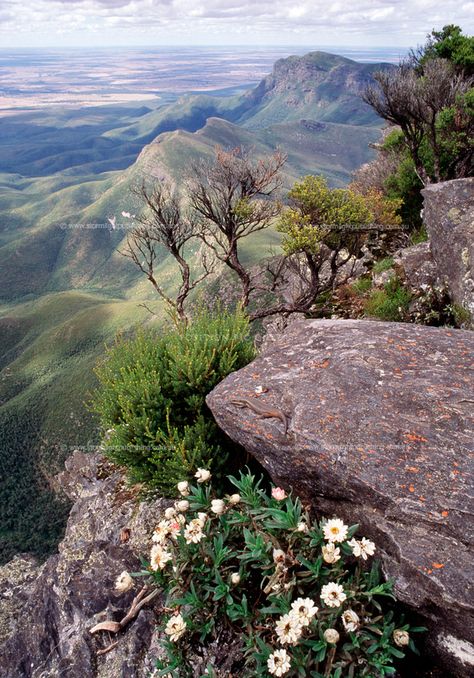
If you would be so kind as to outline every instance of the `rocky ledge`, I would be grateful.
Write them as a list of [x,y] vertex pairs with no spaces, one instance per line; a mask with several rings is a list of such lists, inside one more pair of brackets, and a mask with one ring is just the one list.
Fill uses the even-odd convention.
[[[297,320],[251,364],[226,378],[208,397],[207,401],[218,423],[231,438],[242,445],[267,469],[274,481],[306,498],[322,516],[337,516],[361,525],[361,531],[377,543],[386,576],[395,577],[397,597],[423,616],[428,627],[429,649],[438,666],[445,666],[445,676],[472,676],[474,672],[474,574],[472,505],[474,433],[474,336],[473,332],[391,323],[365,321]],[[267,414],[261,417],[250,407],[237,407],[234,399],[246,399]],[[287,418],[288,428],[286,434],[283,415]]]
[[154,665],[156,609],[151,606],[143,607],[136,618],[116,636],[106,632],[91,635],[90,629],[98,623],[108,620],[121,620],[129,610],[132,601],[140,588],[140,583],[127,593],[119,595],[114,589],[116,577],[124,570],[133,571],[140,569],[139,557],[148,551],[151,533],[161,513],[161,501],[140,502],[138,497],[124,482],[122,474],[108,467],[98,455],[86,455],[76,452],[66,464],[66,471],[60,476],[60,483],[74,503],[69,519],[65,536],[59,547],[59,552],[41,566],[35,566],[31,559],[19,557],[0,570],[0,622],[4,622],[0,637],[1,677],[6,678],[141,678],[150,675]]

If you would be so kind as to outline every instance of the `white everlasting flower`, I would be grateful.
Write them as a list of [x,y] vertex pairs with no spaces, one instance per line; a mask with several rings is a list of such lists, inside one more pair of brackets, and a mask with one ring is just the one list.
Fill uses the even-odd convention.
[[359,617],[353,610],[349,609],[342,614],[342,622],[344,627],[346,631],[350,632],[354,632],[358,629],[360,621]]
[[209,470],[200,468],[198,468],[197,472],[196,472],[194,477],[196,478],[198,483],[203,483],[207,481],[211,478],[211,474]]
[[152,538],[153,542],[161,544],[163,543],[170,532],[170,522],[167,520],[161,520],[153,532]]
[[304,533],[308,532],[308,528],[309,530],[307,523],[303,521],[300,521],[297,525],[297,531],[300,532]]
[[154,544],[151,550],[150,557],[150,565],[152,570],[156,571],[159,569],[163,569],[166,565],[172,558],[172,554],[168,551],[164,550],[160,544]]
[[198,518],[190,521],[184,531],[185,540],[187,544],[194,543],[199,543],[205,535],[202,530],[203,524],[201,520]]
[[276,623],[276,633],[281,644],[296,644],[301,636],[303,627],[298,618],[292,614],[284,614]]
[[272,498],[276,499],[276,500],[280,501],[284,500],[288,496],[284,489],[279,487],[276,487],[272,489],[271,494]]
[[334,582],[330,582],[322,587],[321,594],[321,598],[325,604],[329,607],[338,607],[345,601],[347,597],[343,590],[342,586]]
[[290,670],[291,666],[291,659],[285,649],[276,650],[276,651],[270,655],[267,661],[267,665],[269,673],[278,677],[282,676]]
[[361,557],[362,559],[367,560],[368,556],[373,556],[376,548],[374,542],[370,541],[364,537],[359,541],[355,539],[351,539],[348,544],[352,549],[353,555],[357,557]]
[[241,579],[240,575],[238,572],[234,572],[231,576],[231,582],[233,585],[237,585],[240,583]]
[[130,590],[134,585],[133,579],[127,571],[123,571],[117,578],[115,584],[115,590],[119,593],[124,593]]
[[393,632],[393,639],[396,645],[403,647],[408,645],[410,641],[410,637],[408,632],[404,630],[400,629],[395,629]]
[[190,494],[189,485],[188,481],[182,481],[177,484],[177,488],[179,492],[182,496],[187,496]]
[[208,515],[204,512],[198,512],[198,517],[202,524],[203,527],[208,518]]
[[223,500],[219,499],[216,499],[211,501],[211,511],[217,515],[220,515],[224,513],[225,509],[225,504]]
[[185,522],[185,518],[179,513],[174,519],[170,521],[170,525],[169,532],[170,537],[175,540],[180,532],[182,527]]
[[173,507],[168,507],[165,511],[164,515],[167,520],[171,520],[176,514],[176,509]]
[[297,618],[302,626],[306,626],[309,625],[312,619],[318,611],[318,607],[314,605],[314,601],[309,598],[297,598],[291,605],[291,614],[294,614]]
[[335,518],[326,522],[323,527],[324,538],[330,542],[341,542],[345,540],[347,536],[348,532],[348,526],[345,525],[341,519]]
[[279,563],[284,562],[285,558],[285,553],[283,550],[279,549],[273,549],[273,560],[275,563]]
[[187,625],[183,618],[181,614],[177,614],[170,618],[167,623],[165,629],[165,633],[170,636],[170,641],[174,642],[178,641],[180,637],[184,634]]
[[240,494],[236,493],[237,494],[232,494],[228,499],[229,503],[233,505],[234,505],[238,504],[241,500]]
[[340,553],[340,549],[332,542],[328,542],[326,545],[322,546],[322,550],[323,560],[327,563],[332,564],[336,562],[341,559]]
[[189,509],[190,503],[189,505],[189,501],[185,500],[181,500],[176,503],[176,507],[179,512],[185,512]]
[[327,643],[334,644],[335,644],[339,641],[340,637],[340,636],[337,630],[333,628],[327,628],[323,635],[324,639]]

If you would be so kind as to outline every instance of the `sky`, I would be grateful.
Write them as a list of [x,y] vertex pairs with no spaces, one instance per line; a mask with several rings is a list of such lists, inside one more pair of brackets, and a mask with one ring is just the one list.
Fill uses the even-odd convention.
[[189,45],[293,45],[365,47],[415,47],[425,42],[426,34],[449,23],[459,24],[468,35],[474,33],[474,0],[261,0],[0,0],[0,48],[78,46],[83,47]]

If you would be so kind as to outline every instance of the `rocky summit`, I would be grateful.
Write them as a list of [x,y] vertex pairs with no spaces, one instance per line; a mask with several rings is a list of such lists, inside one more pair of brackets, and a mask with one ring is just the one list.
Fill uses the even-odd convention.
[[[400,600],[421,615],[429,629],[428,642],[437,665],[446,666],[446,675],[471,676],[474,669],[473,521],[474,383],[474,335],[467,331],[371,321],[296,320],[248,366],[224,379],[206,399],[219,425],[263,465],[275,482],[303,496],[321,516],[336,516],[361,525],[361,531],[376,542],[386,576],[395,578],[395,591]],[[246,399],[249,407],[237,407],[232,401]]]

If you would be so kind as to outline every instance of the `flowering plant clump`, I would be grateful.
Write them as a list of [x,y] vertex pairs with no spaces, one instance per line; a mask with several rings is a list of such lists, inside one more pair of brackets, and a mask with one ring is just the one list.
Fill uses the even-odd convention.
[[377,563],[371,560],[377,546],[367,538],[354,539],[358,525],[349,526],[337,517],[322,521],[312,520],[299,499],[276,487],[269,496],[250,473],[228,478],[237,490],[235,494],[222,498],[213,497],[208,474],[199,469],[196,485],[187,485],[186,501],[178,499],[155,529],[149,560],[141,574],[152,578],[166,593],[162,626],[164,652],[154,675],[176,678],[196,676],[310,676],[314,678],[373,677],[395,674],[394,661],[403,658],[407,648],[416,652],[411,634],[425,629],[412,628],[401,619],[396,620],[393,608],[392,582],[382,582]]

